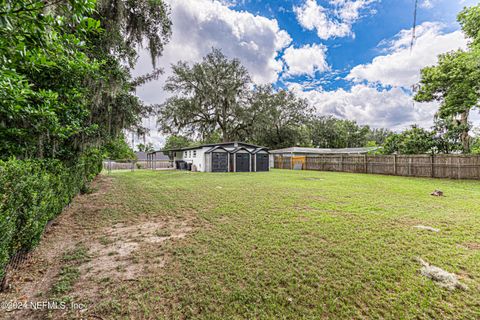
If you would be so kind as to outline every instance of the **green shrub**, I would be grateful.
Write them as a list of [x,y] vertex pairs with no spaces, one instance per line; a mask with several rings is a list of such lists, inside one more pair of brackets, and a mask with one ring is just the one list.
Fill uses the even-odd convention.
[[0,278],[3,274],[3,270],[10,257],[21,250],[29,250],[37,245],[48,221],[56,217],[78,192],[83,189],[101,170],[101,153],[93,149],[86,152],[74,163],[63,163],[58,160],[22,160],[12,159],[5,161],[0,161]]

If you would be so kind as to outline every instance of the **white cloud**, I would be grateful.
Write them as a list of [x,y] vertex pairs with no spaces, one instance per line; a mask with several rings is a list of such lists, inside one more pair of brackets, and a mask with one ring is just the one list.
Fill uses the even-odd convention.
[[352,23],[356,21],[360,18],[360,14],[361,10],[365,8],[376,0],[358,0],[354,1],[348,0],[331,0],[330,3],[336,6],[335,12],[338,17],[343,20],[349,23]]
[[[230,1],[222,3],[218,1],[204,0],[167,0],[171,8],[171,17],[173,25],[171,41],[167,45],[158,65],[165,69],[165,74],[156,81],[151,82],[138,89],[137,94],[148,103],[162,103],[168,95],[162,88],[167,76],[171,74],[170,65],[180,60],[191,62],[199,61],[211,51],[212,47],[220,48],[228,56],[238,58],[251,74],[253,80],[258,83],[276,82],[284,64],[278,57],[278,53],[290,44],[291,38],[288,33],[280,28],[276,20],[252,14],[244,11],[240,12],[231,9],[226,3],[233,3]],[[135,73],[136,75],[143,74],[152,70],[147,52],[142,52]],[[162,137],[158,135],[154,120],[144,120],[151,130],[150,141],[154,141],[157,149],[162,142]]]
[[[221,48],[227,56],[238,57],[251,73],[254,81],[263,83],[277,81],[278,72],[282,69],[282,63],[276,60],[278,52],[287,46],[292,41],[287,32],[280,29],[276,20],[269,19],[261,16],[256,16],[248,12],[237,12],[218,2],[205,0],[168,0],[172,8],[173,32],[173,37],[165,52],[165,58],[171,60],[185,59],[191,61],[199,60],[214,47]],[[190,53],[182,53],[182,49]]]
[[398,86],[409,87],[417,83],[420,79],[420,71],[423,67],[436,64],[438,54],[461,48],[465,48],[467,43],[461,31],[456,31],[449,33],[443,33],[441,24],[437,23],[425,22],[416,28],[416,40],[412,50],[410,50],[410,45],[412,34],[412,30],[403,30],[396,35],[393,41],[385,42],[381,44],[387,46],[385,55],[378,56],[373,59],[371,63],[359,65],[353,68],[346,79],[358,82],[366,81],[370,83],[376,83],[386,86]]
[[432,0],[424,0],[420,2],[420,7],[427,9],[430,9],[434,7],[434,1]]
[[361,10],[377,0],[359,0],[355,1],[349,0],[331,0],[330,3],[331,8],[326,8],[318,4],[316,0],[306,0],[300,7],[294,7],[294,11],[296,15],[297,19],[301,26],[308,30],[316,30],[318,37],[325,39],[354,35],[352,31],[352,26],[360,17]]
[[291,46],[285,50],[283,58],[287,66],[286,76],[291,76],[308,75],[313,77],[316,72],[323,72],[330,69],[326,60],[326,53],[327,49],[326,46],[319,44],[314,44],[312,45],[306,45],[299,48],[295,48]]
[[[158,65],[166,70],[166,75],[157,81],[152,82],[139,90],[139,95],[149,103],[161,103],[165,98],[159,87],[162,87],[166,77],[170,74],[170,65],[180,60],[191,62],[199,61],[211,51],[212,47],[219,48],[229,57],[239,58],[244,66],[248,69],[254,81],[258,83],[267,83],[277,81],[279,72],[283,69],[283,63],[278,57],[278,53],[290,44],[291,38],[287,32],[280,29],[276,20],[254,15],[250,13],[234,11],[218,1],[200,0],[191,1],[187,0],[167,0],[171,7],[171,17],[173,24],[171,41],[167,45]],[[142,74],[152,70],[148,54],[143,52],[136,67],[136,74]]]
[[320,89],[308,90],[301,85],[293,85],[289,87],[315,106],[319,114],[329,115],[330,114],[341,118],[357,120],[360,124],[366,124],[376,127],[384,127],[396,130],[404,129],[412,124],[417,124],[423,127],[430,127],[433,121],[433,117],[439,106],[437,102],[427,103],[414,103],[409,88],[419,81],[420,71],[424,66],[433,65],[437,62],[437,55],[452,50],[465,47],[467,42],[460,30],[449,33],[442,32],[442,24],[426,22],[416,28],[416,39],[415,46],[410,50],[412,30],[402,30],[392,40],[382,41],[380,45],[384,48],[381,55],[374,58],[371,63],[355,66],[345,79],[353,82],[352,88],[327,91]]
[[403,129],[414,123],[426,127],[432,126],[433,115],[438,107],[436,103],[413,103],[410,95],[399,88],[377,90],[379,89],[363,84],[358,84],[353,86],[350,90],[340,89],[333,91],[325,91],[319,90],[303,91],[302,87],[297,85],[291,86],[290,89],[297,93],[301,97],[307,99],[316,109],[319,115],[332,115],[339,118],[345,119],[356,120],[359,124],[366,125],[377,128],[381,127],[396,130]]

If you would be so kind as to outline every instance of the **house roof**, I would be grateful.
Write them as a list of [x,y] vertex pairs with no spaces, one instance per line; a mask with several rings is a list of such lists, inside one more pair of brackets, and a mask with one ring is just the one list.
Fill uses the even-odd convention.
[[[136,156],[137,156],[137,160],[141,161],[145,161],[148,160],[147,157],[148,154],[152,154],[151,153],[143,152],[135,152]],[[157,152],[156,155],[156,160],[170,160],[169,156],[168,155],[163,153],[164,152]]]
[[142,152],[138,151],[140,152],[135,152],[135,154],[137,158],[137,160],[146,160],[147,158],[147,154],[146,152]]
[[236,148],[241,146],[245,147],[256,148],[263,148],[263,147],[255,145],[242,142],[235,141],[233,142],[216,143],[210,144],[204,144],[196,146],[188,147],[184,148],[168,149],[161,150],[152,152],[152,153],[161,152],[170,152],[181,151],[185,151],[204,148],[205,147],[211,147],[220,146],[227,147],[230,145]]
[[271,154],[287,154],[292,153],[313,154],[364,154],[378,149],[378,147],[373,147],[351,148],[317,148],[295,147],[288,148],[280,149],[270,151]]

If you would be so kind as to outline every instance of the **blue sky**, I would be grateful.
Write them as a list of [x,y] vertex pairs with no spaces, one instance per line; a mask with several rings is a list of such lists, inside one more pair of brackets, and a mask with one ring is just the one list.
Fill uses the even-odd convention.
[[[357,22],[352,25],[353,36],[332,38],[325,40],[319,38],[314,30],[307,30],[299,24],[293,8],[301,6],[305,1],[291,0],[270,1],[260,0],[246,0],[242,1],[233,1],[229,3],[231,8],[238,11],[245,11],[277,20],[280,28],[286,30],[292,38],[292,44],[300,46],[314,43],[327,45],[328,49],[327,62],[333,69],[342,75],[346,75],[351,68],[357,65],[367,63],[380,53],[379,43],[394,36],[402,29],[411,29],[413,21],[414,0],[392,0],[374,1],[360,12],[360,17]],[[445,32],[456,30],[460,28],[456,20],[456,15],[463,7],[476,4],[477,1],[435,0],[426,2],[419,0],[417,12],[417,24],[430,21],[443,22]],[[351,86],[350,82],[328,80],[322,87],[326,89],[332,89]],[[336,9],[329,1],[322,0],[316,0],[318,4],[327,9]],[[328,78],[329,74],[320,74],[315,78]],[[305,77],[299,77],[299,81]]]
[[[465,6],[475,5],[479,1],[465,0],[419,0],[415,46],[411,51],[409,46],[412,32],[414,0],[288,0],[270,1],[246,0],[165,0],[170,4],[173,27],[172,39],[166,48],[159,65],[166,70],[163,77],[139,89],[137,93],[147,103],[162,103],[169,95],[162,90],[164,81],[171,73],[170,65],[180,60],[192,63],[198,61],[214,47],[220,48],[227,56],[240,59],[257,83],[274,83],[277,87],[293,91],[310,102],[319,114],[354,120],[361,124],[398,130],[402,130],[415,123],[427,128],[432,125],[433,116],[438,107],[438,103],[413,103],[411,87],[418,82],[420,69],[435,63],[438,54],[465,47],[467,43],[456,20],[456,15]],[[153,118],[144,120],[146,125],[152,129],[149,140],[159,147],[163,141]],[[139,75],[151,69],[148,54],[142,53],[136,71]],[[476,112],[472,120],[477,124],[479,116]]]

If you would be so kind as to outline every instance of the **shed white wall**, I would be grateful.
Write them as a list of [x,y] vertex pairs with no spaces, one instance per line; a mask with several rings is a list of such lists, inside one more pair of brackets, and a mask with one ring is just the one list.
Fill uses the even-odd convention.
[[204,172],[211,172],[211,153],[204,153],[204,161],[205,165]]
[[175,160],[182,160],[186,162],[191,164],[196,167],[197,171],[206,172],[205,151],[206,151],[211,148],[206,147],[202,147],[204,148],[190,149],[192,150],[180,151],[175,153]]

